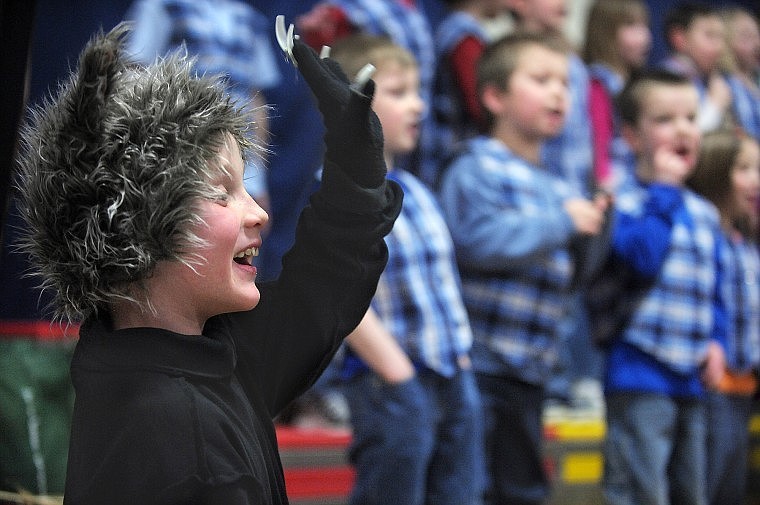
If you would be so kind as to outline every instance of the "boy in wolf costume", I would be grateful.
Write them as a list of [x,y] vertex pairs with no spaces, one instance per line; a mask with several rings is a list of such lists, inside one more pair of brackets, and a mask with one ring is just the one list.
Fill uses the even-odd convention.
[[230,100],[220,79],[194,76],[189,59],[177,54],[147,68],[135,66],[124,58],[122,41],[128,29],[121,25],[109,33],[97,35],[82,52],[78,69],[54,98],[35,110],[23,136],[19,184],[23,212],[30,230],[20,247],[35,259],[43,287],[53,290],[58,318],[83,322],[71,369],[77,397],[73,417],[65,499],[70,504],[184,503],[287,504],[272,418],[317,378],[345,335],[354,328],[366,311],[388,254],[383,240],[400,208],[401,192],[396,183],[386,182],[380,125],[370,108],[374,83],[351,87],[337,65],[296,41],[289,54],[314,92],[326,123],[324,182],[301,217],[296,242],[283,261],[283,271],[276,283],[257,285],[252,260],[261,244],[260,230],[268,218],[242,187],[242,154],[250,150],[247,113]]

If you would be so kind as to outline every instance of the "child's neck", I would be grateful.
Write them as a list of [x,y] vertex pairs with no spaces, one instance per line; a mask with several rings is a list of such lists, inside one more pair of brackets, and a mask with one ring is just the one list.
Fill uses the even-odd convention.
[[673,181],[669,182],[660,181],[656,180],[654,168],[646,162],[639,162],[636,167],[635,171],[637,179],[646,184],[657,183],[682,188],[684,184],[683,180],[677,183]]
[[491,135],[491,136],[502,142],[515,155],[537,166],[540,164],[540,153],[541,147],[545,139],[538,137],[530,137],[515,129],[510,123],[505,122],[499,123],[498,121]]
[[707,76],[697,65],[694,59],[689,55],[685,53],[679,52],[675,52],[673,56],[676,61],[681,65],[682,71],[686,73],[690,78],[699,78],[703,79],[707,77]]

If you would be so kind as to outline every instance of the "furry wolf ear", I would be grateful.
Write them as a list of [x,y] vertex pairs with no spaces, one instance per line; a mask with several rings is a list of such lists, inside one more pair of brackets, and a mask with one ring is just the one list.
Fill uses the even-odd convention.
[[70,102],[72,109],[70,131],[76,136],[81,136],[84,141],[90,140],[100,132],[106,103],[114,88],[116,80],[126,66],[123,57],[123,42],[130,28],[129,24],[123,22],[107,33],[103,33],[102,29],[96,34],[86,46],[79,58],[79,72],[70,97]]

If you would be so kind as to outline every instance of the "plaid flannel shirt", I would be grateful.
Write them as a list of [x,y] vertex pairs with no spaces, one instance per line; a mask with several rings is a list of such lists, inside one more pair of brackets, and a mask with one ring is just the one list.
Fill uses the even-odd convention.
[[472,353],[474,369],[481,373],[510,376],[535,384],[543,384],[557,359],[558,327],[568,308],[569,300],[568,292],[573,269],[568,246],[574,231],[571,219],[564,209],[563,201],[574,193],[572,185],[516,156],[497,139],[477,137],[467,142],[468,150],[454,161],[443,179],[441,201],[454,240],[462,276],[464,299],[469,313],[475,339]]
[[[644,186],[640,185],[631,191],[618,196],[617,203],[619,215],[613,246],[615,254],[624,259],[640,256],[640,250],[650,250],[649,242],[668,241],[667,253],[661,265],[656,270],[656,280],[644,295],[621,336],[623,341],[648,354],[677,373],[691,374],[699,367],[705,356],[713,328],[713,311],[716,292],[716,236],[720,232],[717,211],[713,205],[689,190],[656,185]],[[668,213],[662,217],[672,224],[669,237],[648,232],[646,223],[649,212]],[[679,193],[666,208],[648,204],[659,193]],[[629,243],[626,250],[621,249],[619,237],[628,233],[636,233],[644,242]]]

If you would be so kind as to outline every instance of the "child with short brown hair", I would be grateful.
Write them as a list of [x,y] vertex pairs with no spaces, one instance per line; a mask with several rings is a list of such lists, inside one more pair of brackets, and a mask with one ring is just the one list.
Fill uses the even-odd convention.
[[714,300],[716,284],[716,238],[719,232],[718,215],[713,205],[684,186],[698,161],[701,132],[697,123],[699,99],[696,87],[686,78],[663,70],[639,74],[630,80],[617,99],[625,139],[637,156],[636,185],[616,196],[615,223],[612,235],[612,254],[618,270],[631,271],[631,281],[616,294],[620,306],[628,307],[629,315],[606,347],[605,389],[607,432],[603,450],[605,459],[603,489],[607,503],[614,504],[705,504],[705,447],[704,386],[713,387],[721,377],[724,359],[721,346],[712,338]]
[[546,384],[557,361],[560,333],[559,324],[567,315],[574,266],[569,244],[579,237],[599,234],[604,218],[605,203],[584,198],[573,185],[541,164],[542,145],[562,129],[569,105],[567,52],[564,44],[543,34],[521,33],[508,36],[488,46],[478,64],[478,86],[480,99],[489,121],[489,133],[469,140],[463,153],[454,160],[443,177],[440,198],[455,244],[463,286],[463,295],[474,333],[472,361],[484,405],[487,482],[486,502],[496,504],[544,504],[551,487],[544,470],[542,413]]

